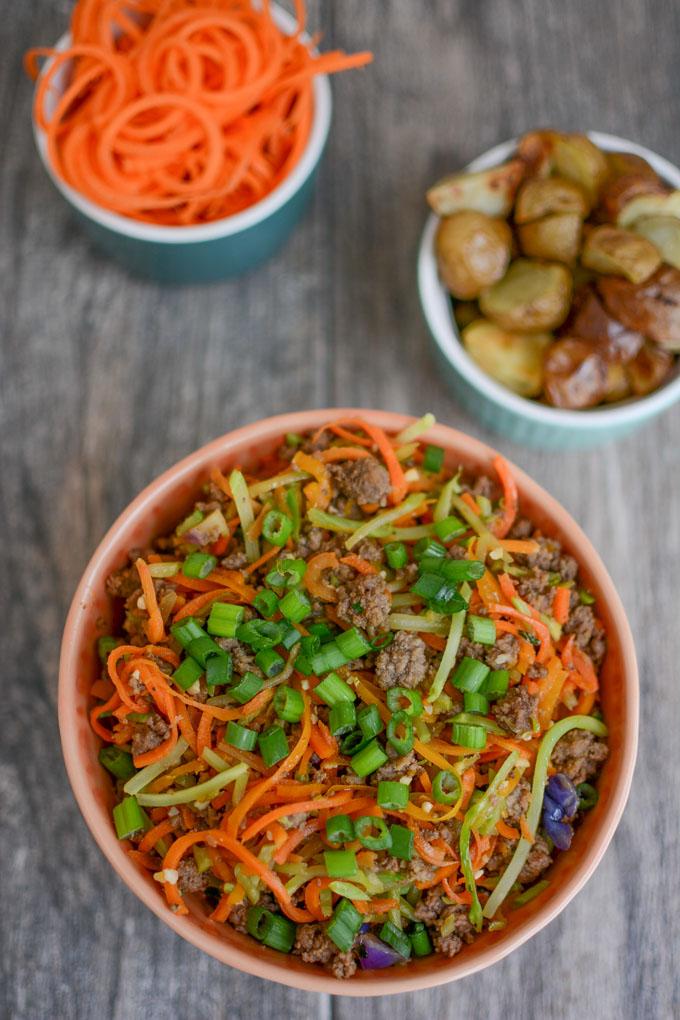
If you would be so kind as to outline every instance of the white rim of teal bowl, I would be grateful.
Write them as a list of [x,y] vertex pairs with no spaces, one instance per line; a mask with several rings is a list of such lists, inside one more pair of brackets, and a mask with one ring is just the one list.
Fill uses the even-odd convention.
[[[538,425],[567,427],[579,432],[608,431],[611,427],[629,425],[644,421],[666,409],[680,398],[680,357],[676,364],[673,377],[650,395],[590,410],[576,411],[553,408],[517,395],[488,376],[466,352],[455,323],[449,294],[440,281],[434,250],[434,239],[440,217],[430,214],[423,232],[418,255],[418,286],[423,313],[432,336],[443,357],[466,382],[496,404]],[[659,174],[673,186],[680,189],[680,169],[651,150],[623,138],[601,132],[588,132],[588,137],[603,150],[632,152],[645,158]],[[499,144],[472,161],[465,169],[474,172],[491,168],[505,161],[516,149],[517,138]]]
[[[67,201],[86,217],[116,233],[140,240],[174,245],[209,241],[230,236],[251,228],[264,221],[283,207],[304,184],[314,170],[319,160],[329,133],[332,115],[332,97],[328,75],[318,75],[313,78],[314,106],[312,126],[306,147],[299,162],[289,175],[266,197],[245,211],[203,225],[193,226],[173,226],[153,225],[112,213],[86,198],[65,182],[55,173],[48,158],[45,134],[38,126],[33,115],[34,137],[43,165],[54,184]],[[274,19],[285,32],[292,33],[297,26],[296,18],[276,4],[272,4]],[[63,50],[70,44],[70,32],[60,38],[54,49]],[[304,32],[301,39],[307,43],[311,38]],[[43,73],[49,68],[51,61],[47,61]]]

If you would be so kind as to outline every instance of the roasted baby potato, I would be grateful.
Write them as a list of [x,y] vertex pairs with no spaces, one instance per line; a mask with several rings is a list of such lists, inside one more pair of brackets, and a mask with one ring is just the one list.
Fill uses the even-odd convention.
[[640,284],[634,284],[620,277],[606,276],[597,280],[597,288],[606,308],[611,315],[630,329],[641,333],[649,339],[669,351],[680,351],[680,270],[663,264],[648,280]]
[[552,344],[546,354],[544,365],[544,391],[547,402],[556,407],[571,409],[581,409],[594,406],[605,398],[607,391],[607,367],[604,361],[591,345],[577,338],[563,338]]
[[555,172],[579,185],[588,197],[591,205],[595,204],[601,188],[610,173],[605,156],[584,134],[555,134],[553,146],[553,167]]
[[657,180],[661,180],[653,167],[642,157],[633,153],[617,151],[604,152],[611,178],[617,178],[625,175],[646,176]]
[[680,190],[668,192],[665,188],[665,193],[649,194],[641,194],[637,197],[634,197],[623,206],[617,218],[617,225],[624,228],[630,227],[641,218],[658,215],[680,217]]
[[601,274],[623,276],[634,283],[642,283],[654,273],[661,263],[661,257],[653,244],[640,235],[605,224],[596,227],[586,233],[585,241],[581,255],[581,264]]
[[607,362],[618,363],[628,362],[634,358],[644,343],[644,337],[639,333],[629,329],[610,316],[602,303],[594,286],[588,285],[581,288],[576,292],[569,317],[562,328],[562,333],[566,336],[576,337],[590,343]]
[[616,402],[624,399],[630,395],[631,391],[631,385],[627,371],[627,367],[620,363],[616,362],[610,362],[606,364],[606,390],[603,400],[608,403]]
[[505,220],[492,218],[482,213],[473,211],[462,211],[441,219],[435,239],[435,248],[441,277],[452,294],[459,299],[468,300],[477,298],[482,290],[499,280],[505,275],[510,259],[513,234]]
[[626,368],[627,375],[633,392],[636,396],[644,396],[658,388],[670,373],[674,362],[673,354],[651,344],[645,344],[636,357]]
[[564,320],[568,314],[572,290],[572,276],[565,266],[554,263],[543,263],[521,258],[512,263],[503,279],[480,294],[479,302],[482,313],[504,329],[520,332],[543,332],[557,328]]
[[523,135],[518,142],[516,154],[526,165],[528,173],[533,177],[547,177],[552,172],[553,153],[555,132],[547,130],[539,130]]
[[517,232],[523,253],[528,256],[572,264],[578,255],[582,231],[582,216],[575,211],[548,215],[541,219],[518,226]]
[[651,242],[660,254],[664,262],[680,270],[680,219],[672,216],[650,216],[636,220],[631,229]]
[[492,217],[505,217],[510,213],[519,186],[526,172],[526,166],[520,159],[516,158],[501,166],[480,172],[455,174],[444,178],[427,191],[426,197],[433,211],[440,216],[448,216],[462,210],[470,210],[480,212]]
[[571,181],[557,177],[548,178],[532,178],[522,184],[518,193],[514,214],[515,223],[524,224],[554,213],[577,213],[582,220],[588,214],[589,204],[582,189]]
[[550,333],[515,333],[504,330],[486,319],[477,319],[462,331],[463,344],[470,355],[483,371],[514,392],[525,397],[535,397],[541,393],[543,385],[543,362],[545,352],[553,340]]
[[456,301],[454,304],[454,318],[460,331],[472,322],[480,317],[480,311],[477,303],[472,301]]
[[599,218],[606,221],[617,223],[624,208],[634,200],[640,197],[657,196],[664,196],[669,193],[669,189],[657,175],[651,176],[643,174],[627,174],[608,180],[603,187],[600,197],[600,204],[598,210]]

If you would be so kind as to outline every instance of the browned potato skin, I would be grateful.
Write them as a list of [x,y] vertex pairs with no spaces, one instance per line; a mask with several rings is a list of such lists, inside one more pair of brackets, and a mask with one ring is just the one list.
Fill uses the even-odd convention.
[[638,173],[621,175],[606,182],[600,196],[600,203],[597,211],[599,219],[610,222],[616,222],[621,211],[631,200],[640,196],[653,194],[664,195],[669,194],[671,189],[652,171],[652,176]]
[[519,186],[526,172],[526,165],[517,157],[502,165],[485,171],[459,173],[447,176],[431,187],[426,194],[427,201],[434,212],[440,216],[448,216],[461,211],[478,211],[491,216],[497,217],[509,215]]
[[487,375],[519,395],[526,397],[538,397],[543,389],[543,360],[546,349],[551,345],[553,338],[551,333],[520,333],[504,330],[491,321],[479,318],[462,330],[462,342],[469,355]]
[[604,276],[597,280],[597,289],[605,307],[612,316],[628,328],[640,333],[669,351],[680,351],[680,270],[662,264],[660,269],[642,284],[634,284],[620,277]]
[[565,337],[555,342],[547,351],[544,363],[544,394],[548,403],[556,407],[567,409],[582,409],[595,406],[603,400],[607,393],[608,384],[606,363],[592,346],[577,338]]
[[630,364],[626,366],[626,371],[632,392],[637,396],[645,396],[659,387],[670,373],[674,363],[673,355],[668,351],[650,344],[645,344],[636,357]]
[[625,363],[634,358],[643,345],[644,337],[638,332],[629,329],[610,316],[602,303],[594,286],[586,285],[576,292],[569,317],[562,328],[563,335],[577,337],[589,343],[608,363]]
[[612,178],[627,175],[646,176],[659,180],[659,176],[647,160],[637,154],[621,151],[606,151],[604,155]]
[[630,231],[621,229],[608,224],[604,224],[596,227],[586,233],[585,241],[581,255],[581,261],[584,266],[604,275],[620,275],[637,284],[645,281],[657,270],[661,263],[661,256],[655,247],[644,238]]
[[588,214],[589,204],[584,192],[577,184],[560,177],[532,178],[522,184],[517,197],[514,213],[515,224],[524,224],[554,213],[577,213],[583,219]]
[[477,298],[482,290],[500,280],[504,275],[510,260],[512,241],[512,232],[504,220],[489,217],[481,213],[470,211],[462,211],[441,220],[436,234],[435,245],[440,275],[451,293],[458,299],[469,300]]
[[[479,302],[482,313],[504,329],[517,332],[540,332],[551,331],[561,325],[568,313],[572,294],[572,278],[568,268],[558,263],[547,263],[521,258],[512,263],[503,279],[480,294]],[[536,292],[535,284],[542,277],[543,287]],[[510,297],[514,297],[513,288],[517,295],[515,301],[510,301]]]
[[631,392],[631,386],[628,374],[626,368],[623,364],[614,362],[608,362],[606,366],[607,375],[606,378],[606,391],[604,397],[604,401],[608,403],[616,402],[627,398]]
[[582,219],[580,214],[575,212],[568,212],[549,215],[535,221],[518,226],[517,233],[524,254],[531,257],[560,262],[570,265],[574,263],[579,251],[582,232]]
[[534,177],[546,177],[551,174],[555,132],[548,130],[539,130],[523,135],[518,143],[516,156],[526,164],[528,174]]

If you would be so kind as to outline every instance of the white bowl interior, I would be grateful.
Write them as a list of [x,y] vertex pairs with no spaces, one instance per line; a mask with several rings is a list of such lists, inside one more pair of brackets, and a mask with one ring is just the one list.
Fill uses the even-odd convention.
[[[314,111],[310,135],[303,155],[294,169],[269,195],[248,209],[229,217],[198,226],[167,226],[145,223],[110,212],[80,194],[56,174],[49,160],[45,135],[33,118],[34,137],[43,165],[56,187],[70,204],[88,218],[113,231],[132,238],[158,243],[179,244],[209,241],[241,232],[261,222],[281,208],[301,187],[313,171],[319,159],[329,132],[332,113],[332,96],[328,76],[318,75],[313,79]],[[295,17],[276,4],[272,4],[272,13],[278,25],[287,33],[292,34],[298,25]],[[64,66],[55,76],[55,83],[59,88],[67,82],[68,67]],[[51,114],[58,99],[58,88],[52,96],[47,96],[45,105],[47,114]],[[70,34],[66,32],[57,43],[55,49],[64,51],[70,43]],[[305,33],[302,38],[309,42],[309,36]]]
[[[678,358],[672,374],[661,387],[648,396],[623,401],[615,405],[580,411],[571,411],[550,407],[517,395],[488,376],[465,351],[455,320],[450,297],[439,277],[434,250],[434,239],[439,220],[435,214],[431,214],[426,222],[420,245],[418,263],[418,280],[422,306],[431,333],[443,356],[469,383],[496,403],[540,424],[567,426],[586,431],[610,428],[616,424],[630,423],[648,418],[666,408],[680,398],[680,358]],[[680,188],[680,169],[647,148],[619,137],[598,132],[587,132],[592,141],[605,151],[626,151],[642,156],[673,187]],[[517,139],[511,139],[492,148],[469,164],[465,169],[473,172],[489,169],[507,160],[516,147]]]

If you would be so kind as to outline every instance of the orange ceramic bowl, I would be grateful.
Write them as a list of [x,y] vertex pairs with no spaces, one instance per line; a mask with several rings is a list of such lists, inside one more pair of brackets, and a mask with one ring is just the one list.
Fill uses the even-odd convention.
[[[505,930],[484,934],[452,960],[434,955],[388,971],[362,972],[348,981],[339,981],[317,967],[267,949],[226,926],[210,922],[196,902],[186,916],[175,916],[166,906],[157,884],[130,860],[115,834],[111,819],[113,799],[109,778],[96,760],[100,744],[88,723],[88,689],[99,667],[94,640],[110,622],[111,608],[105,589],[106,576],[125,562],[127,551],[169,530],[187,511],[212,466],[253,465],[262,454],[269,453],[284,433],[311,430],[331,418],[356,414],[356,410],[328,409],[286,414],[249,425],[215,440],[165,472],[138,496],[111,527],[88,564],[70,608],[61,649],[59,688],[59,720],[64,758],[75,796],[92,834],[122,881],[176,933],[222,962],[246,972],[309,991],[362,996],[420,990],[464,977],[495,963],[537,933],[565,907],[590,877],[611,840],[625,805],[635,764],[638,722],[638,678],[634,646],[624,609],[607,571],[587,538],[566,511],[523,472],[514,467],[523,510],[545,533],[557,537],[578,560],[584,582],[597,597],[600,614],[608,633],[608,651],[601,675],[603,711],[610,730],[610,753],[599,782],[600,800],[577,830],[571,851],[560,855],[550,873],[550,887],[526,906],[512,913]],[[440,424],[427,437],[447,450],[448,461],[491,474],[494,451],[485,444]],[[361,409],[362,417],[388,430],[399,431],[412,420],[400,414]]]

